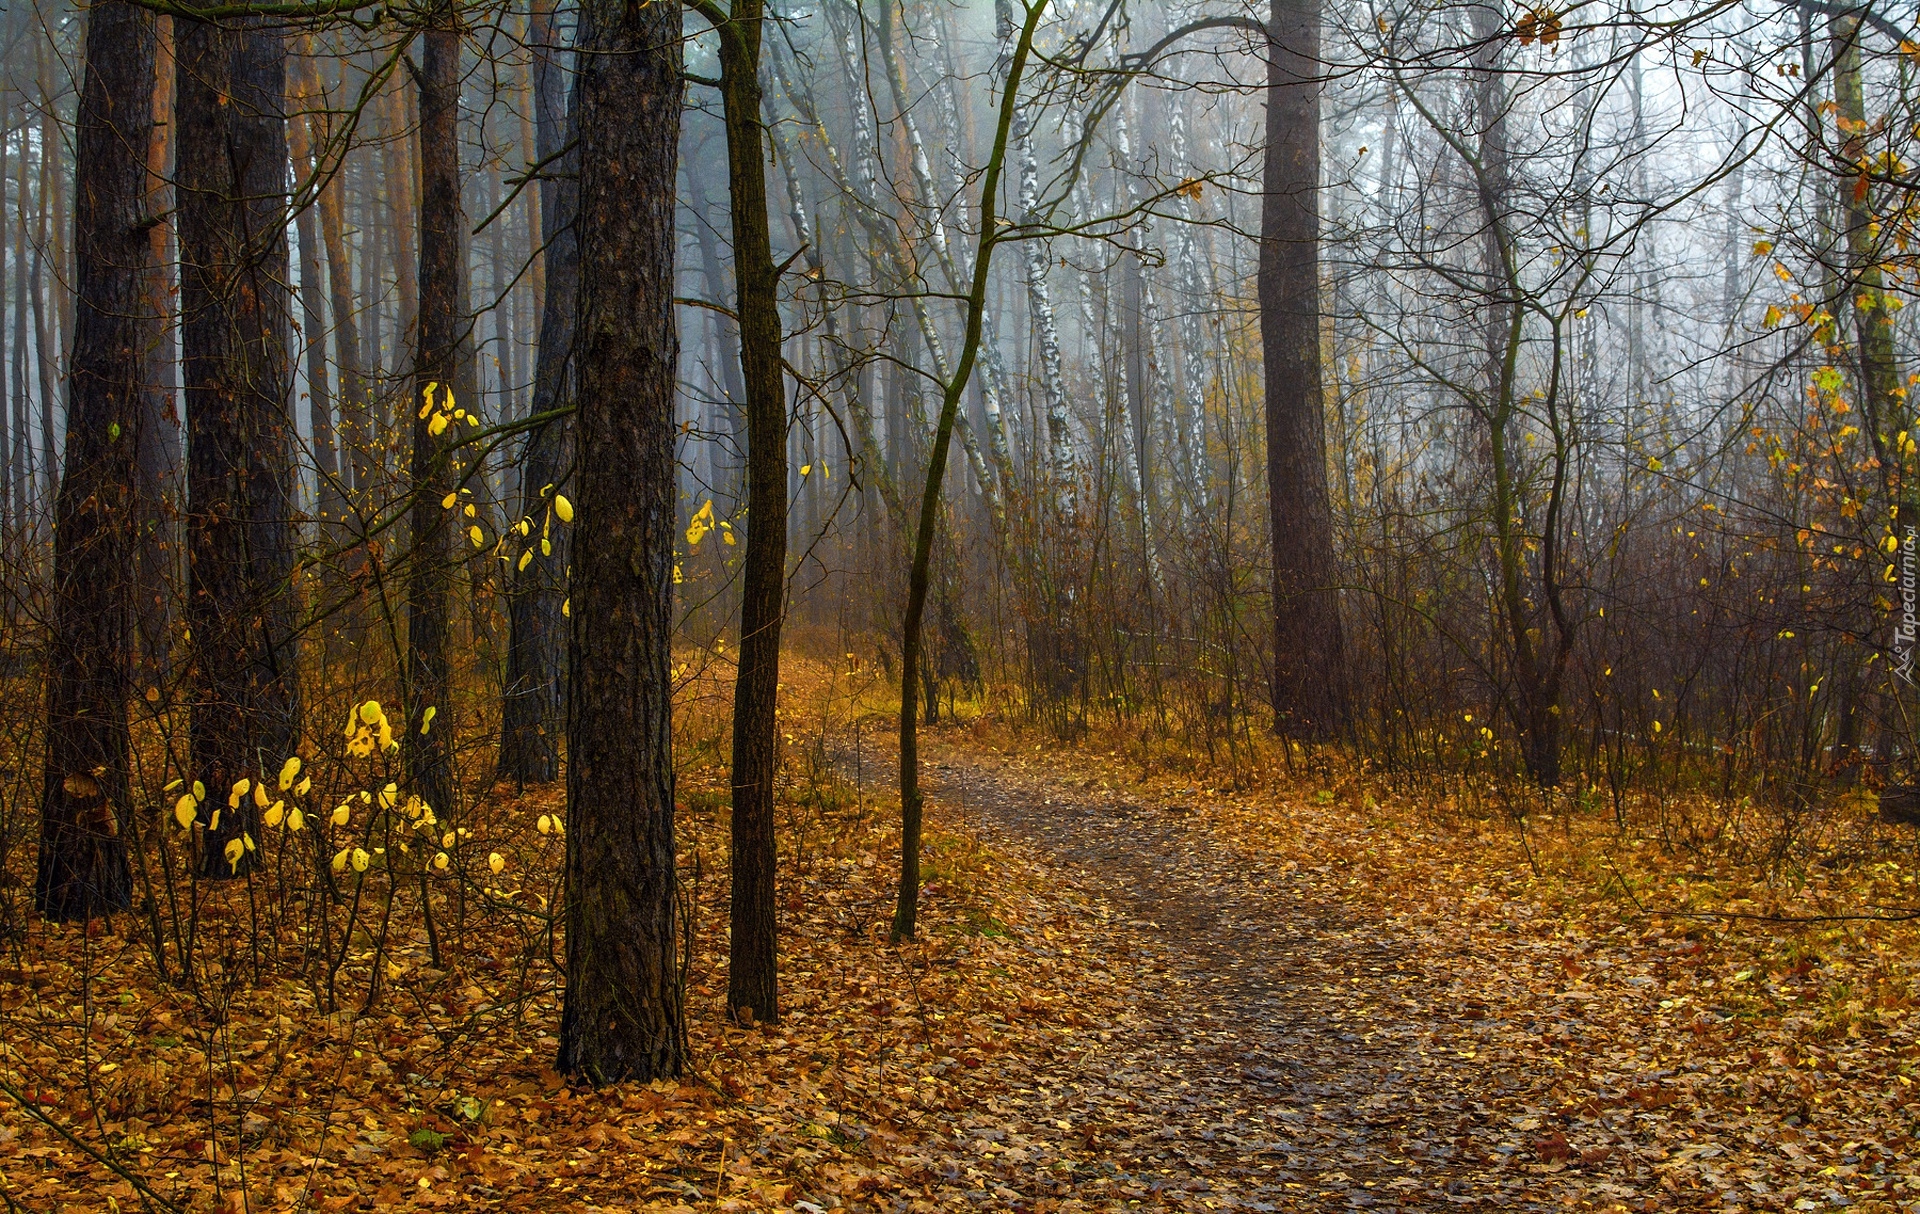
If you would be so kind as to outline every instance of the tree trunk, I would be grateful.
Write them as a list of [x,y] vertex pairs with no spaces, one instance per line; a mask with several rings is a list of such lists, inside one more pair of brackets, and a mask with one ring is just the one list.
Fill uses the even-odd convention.
[[47,745],[35,906],[48,919],[83,919],[129,906],[131,882],[121,824],[131,824],[127,704],[136,586],[134,554],[139,521],[134,492],[140,431],[149,414],[146,358],[160,331],[149,295],[152,254],[146,215],[146,151],[153,123],[152,94],[156,41],[153,16],[130,3],[103,0],[88,11],[84,79],[77,120],[75,246],[78,297],[70,378],[65,478],[56,502]]
[[361,341],[357,320],[359,307],[353,292],[350,253],[345,233],[344,202],[346,167],[344,163],[323,182],[317,200],[338,371],[339,445],[346,457],[336,465],[343,488],[364,492],[373,478],[369,454],[371,440],[368,393],[362,368]]
[[580,196],[579,409],[579,508],[573,555],[570,663],[566,939],[567,969],[558,1065],[597,1084],[679,1074],[685,1050],[677,940],[670,671],[676,495],[674,425],[678,348],[673,306],[677,151],[682,99],[680,5],[669,0],[638,6],[618,0],[583,0],[574,124]]
[[785,603],[788,469],[787,424],[781,332],[766,185],[760,61],[763,6],[760,0],[734,0],[726,15],[708,0],[695,3],[719,33],[722,97],[728,149],[731,225],[747,431],[747,511],[740,632],[740,656],[733,704],[729,1014],[745,1022],[773,1022],[778,1018],[776,958],[774,787],[780,750],[776,726],[780,639]]
[[456,408],[473,409],[478,402],[460,399],[455,390],[470,381],[462,201],[458,154],[458,114],[461,35],[451,3],[444,3],[426,33],[419,82],[420,241],[417,355],[406,415],[411,421],[411,538],[407,600],[407,737],[402,749],[412,790],[444,816],[453,810],[452,732],[448,647],[453,569],[452,510],[442,504],[453,485],[451,444],[460,432],[448,416]]
[[[0,518],[4,518],[5,525],[0,527],[0,548],[10,547],[21,519],[15,504],[15,489],[12,456],[14,436],[9,405],[8,328],[6,314],[4,263],[8,217],[4,207],[4,190],[8,174],[9,140],[0,137]],[[0,133],[11,129],[11,92],[0,87]]]
[[[527,525],[525,566],[515,563],[509,601],[510,636],[502,706],[502,733],[497,775],[520,784],[550,782],[560,777],[558,737],[565,722],[564,670],[566,627],[562,613],[572,529],[547,525],[552,495],[562,490],[573,459],[574,418],[550,415],[571,406],[576,398],[573,357],[580,266],[577,221],[579,198],[573,153],[548,164],[539,187],[544,288],[530,416],[536,420],[520,457],[519,520]],[[556,156],[566,144],[567,70],[548,9],[537,4],[534,11],[536,138],[535,161]],[[531,537],[537,527],[546,545]]]
[[[33,301],[39,352],[41,446],[49,500],[56,496],[62,471],[55,412],[60,368],[65,365],[63,340],[73,327],[66,320],[69,276],[65,256],[67,226],[64,172],[59,151],[65,143],[59,124],[49,39],[35,39],[35,57],[43,105],[39,106],[41,195],[37,218],[40,228],[33,273]],[[51,275],[42,273],[51,262]]]
[[[1896,361],[1893,315],[1880,266],[1883,256],[1870,175],[1876,170],[1867,147],[1867,119],[1859,48],[1860,20],[1857,16],[1834,16],[1829,24],[1834,56],[1832,73],[1835,105],[1843,134],[1841,158],[1860,175],[1843,186],[1847,269],[1859,360],[1860,395],[1868,422],[1865,428],[1879,448],[1886,437],[1908,429],[1910,417]],[[1899,456],[1877,449],[1883,469],[1899,462]]]
[[181,282],[183,382],[188,418],[188,623],[193,643],[195,689],[190,733],[194,767],[207,786],[220,825],[209,830],[201,859],[202,875],[218,878],[247,871],[254,853],[244,848],[231,860],[225,844],[257,835],[252,797],[220,804],[237,781],[275,770],[297,741],[298,701],[293,625],[292,460],[289,264],[285,227],[288,153],[284,114],[286,51],[278,29],[252,21],[224,25],[182,21],[177,31],[176,145]]
[[[310,439],[316,476],[317,510],[321,547],[328,550],[345,537],[339,528],[346,511],[341,485],[326,353],[326,327],[322,262],[322,241],[314,202],[308,203],[296,215],[296,228],[300,250],[300,291],[302,342],[306,356]],[[315,153],[325,147],[315,115],[304,114],[292,123],[289,134],[295,181],[303,181],[316,172],[326,172]],[[304,64],[298,94],[303,108],[321,104],[315,69],[310,59]]]
[[150,687],[164,687],[170,674],[178,608],[181,503],[179,497],[182,465],[181,422],[173,388],[177,365],[174,330],[169,318],[174,298],[170,217],[172,210],[170,153],[174,78],[171,16],[159,16],[155,24],[157,44],[151,106],[153,117],[147,148],[146,211],[149,227],[148,308],[160,328],[146,350],[147,418],[139,430],[137,495],[142,539],[136,547],[136,624],[142,676]]
[[1322,369],[1319,243],[1320,135],[1320,0],[1274,0],[1270,32],[1269,95],[1258,287],[1266,393],[1267,454],[1274,570],[1275,643],[1271,693],[1277,730],[1292,737],[1324,740],[1346,723],[1348,693],[1327,477]]
[[983,178],[979,202],[979,239],[973,269],[958,364],[943,386],[942,407],[934,433],[920,506],[903,629],[899,748],[902,825],[901,867],[891,937],[894,942],[915,936],[924,804],[918,781],[916,682],[920,672],[924,615],[930,587],[931,560],[946,464],[957,413],[980,347],[992,255],[998,234],[996,210],[1018,92],[1037,27],[1047,6],[1046,0],[1032,0],[1003,82],[995,137]]
[[15,189],[17,217],[14,239],[13,349],[14,357],[12,381],[13,407],[12,481],[14,496],[14,514],[21,535],[30,535],[31,521],[28,515],[28,504],[33,494],[27,367],[29,352],[27,321],[29,313],[28,241],[30,202],[27,157],[23,148],[17,164]]

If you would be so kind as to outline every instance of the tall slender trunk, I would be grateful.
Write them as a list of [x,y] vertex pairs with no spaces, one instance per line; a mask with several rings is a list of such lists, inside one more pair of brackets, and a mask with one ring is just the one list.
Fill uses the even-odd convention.
[[1880,265],[1883,256],[1870,174],[1875,171],[1866,144],[1868,128],[1860,57],[1860,21],[1858,16],[1834,16],[1829,23],[1834,57],[1832,71],[1835,106],[1843,139],[1839,156],[1858,177],[1845,185],[1841,192],[1847,269],[1843,280],[1850,288],[1849,311],[1854,319],[1861,385],[1860,393],[1870,433],[1878,438],[1908,429],[1911,416],[1896,363],[1893,314]]
[[46,757],[35,907],[47,919],[84,919],[130,905],[131,882],[122,830],[132,826],[127,708],[139,520],[134,489],[140,430],[149,414],[146,351],[159,335],[148,292],[152,250],[146,227],[147,163],[156,39],[153,16],[122,0],[102,0],[89,10],[85,47],[85,74],[76,126],[76,318],[67,433],[67,472],[56,505]]
[[[518,514],[525,554],[515,561],[508,606],[510,629],[497,776],[520,783],[553,781],[559,777],[559,737],[566,723],[564,595],[572,529],[551,527],[552,495],[564,489],[573,461],[574,418],[561,414],[576,401],[574,350],[580,272],[576,157],[571,153],[549,164],[540,183],[541,254],[544,282],[530,413],[533,423],[521,454]],[[568,68],[548,6],[534,5],[535,161],[559,156],[569,137],[566,122]]]
[[33,462],[29,418],[28,343],[29,247],[28,243],[30,203],[26,141],[23,134],[16,170],[16,193],[17,219],[14,236],[14,257],[15,275],[13,295],[14,316],[13,337],[14,357],[12,383],[13,440],[11,453],[14,515],[23,534],[29,529],[28,504],[34,494],[32,468]]
[[1266,394],[1267,464],[1273,555],[1275,639],[1271,686],[1276,728],[1289,736],[1324,740],[1345,726],[1348,712],[1348,690],[1328,486],[1322,370],[1320,283],[1320,0],[1273,0],[1270,31],[1267,136],[1258,284]]
[[[11,154],[11,91],[0,83],[0,518],[5,522],[0,527],[0,548],[9,547],[21,520],[14,499],[16,490],[12,459],[13,445],[16,439],[9,406],[9,350],[4,267],[8,227],[11,219],[4,207],[5,186],[8,179],[8,161]],[[15,355],[23,353],[16,347]],[[20,156],[24,161],[24,146]]]
[[735,0],[724,14],[712,0],[692,0],[719,34],[723,113],[727,136],[731,225],[747,431],[747,510],[738,672],[733,705],[729,1013],[746,1021],[777,1021],[775,786],[780,751],[776,728],[781,628],[784,619],[787,539],[788,441],[777,269],[773,260],[765,171],[766,154],[760,68],[763,5],[761,0]]
[[[387,250],[397,285],[397,316],[389,365],[395,379],[401,378],[401,368],[413,365],[420,301],[420,286],[414,242],[414,225],[420,206],[415,167],[418,133],[412,130],[404,85],[397,81],[387,91],[385,100],[386,140],[382,158],[389,242]],[[417,407],[402,411],[403,422],[417,412]]]
[[[346,511],[339,474],[336,433],[333,420],[334,396],[330,389],[326,353],[326,324],[322,262],[322,244],[315,202],[309,201],[295,216],[299,247],[301,327],[308,387],[309,433],[316,479],[317,511],[323,548],[340,541],[339,525]],[[318,130],[318,114],[301,114],[289,124],[289,141],[295,182],[327,170],[315,154],[324,150],[324,132]],[[302,108],[320,104],[317,76],[311,58],[303,55],[296,94]]]
[[674,312],[675,185],[682,95],[680,6],[671,0],[636,6],[621,0],[583,0],[574,124],[580,198],[579,512],[573,553],[570,667],[565,989],[558,1066],[599,1084],[676,1075],[686,1057],[678,964],[671,711],[672,576],[675,521],[674,407],[678,351]]
[[29,277],[28,292],[35,342],[38,397],[40,466],[45,478],[45,500],[53,500],[57,495],[61,472],[55,416],[56,387],[60,357],[58,338],[53,326],[47,297],[46,266],[52,255],[46,200],[52,172],[48,157],[43,157],[40,166],[42,204],[35,215],[38,226]]
[[34,305],[40,356],[41,399],[40,403],[41,445],[50,501],[56,493],[63,471],[59,457],[60,443],[56,420],[61,368],[65,366],[66,339],[71,334],[71,292],[67,289],[72,280],[66,260],[68,226],[65,172],[59,150],[64,144],[57,115],[50,43],[44,39],[35,40],[35,56],[43,104],[40,108],[41,183],[39,249],[35,264]]
[[209,789],[221,823],[208,831],[200,865],[204,876],[222,877],[248,871],[255,853],[244,848],[230,860],[225,844],[254,836],[257,813],[251,796],[221,805],[237,781],[276,769],[296,742],[299,710],[293,619],[291,351],[287,212],[286,51],[278,29],[253,19],[226,25],[182,21],[176,31],[176,136],[183,382],[188,422],[188,621],[194,652],[191,740],[194,768]]
[[453,489],[452,440],[459,435],[449,416],[456,408],[473,409],[478,402],[460,398],[457,388],[470,381],[471,365],[463,235],[465,226],[458,158],[458,113],[461,34],[451,0],[443,0],[425,34],[419,86],[420,240],[416,357],[406,413],[412,424],[409,576],[407,591],[407,774],[414,792],[444,816],[455,810],[451,742],[456,722],[449,699],[451,687],[448,649],[453,571],[452,511],[441,503]]
[[980,347],[992,256],[999,237],[996,210],[1018,92],[1037,28],[1047,6],[1047,0],[1032,0],[1003,81],[995,136],[982,181],[979,205],[979,232],[958,365],[943,385],[942,407],[933,438],[919,512],[903,632],[900,708],[900,777],[902,820],[902,860],[891,936],[895,942],[916,934],[923,818],[923,801],[918,778],[917,720],[918,698],[914,693],[921,663],[923,620],[930,587],[930,568],[947,458],[956,417]]
[[317,199],[321,240],[324,252],[338,379],[339,426],[338,443],[346,458],[335,465],[343,488],[365,493],[373,477],[371,422],[367,383],[362,368],[362,341],[357,319],[361,307],[353,292],[351,254],[345,233],[344,206],[346,167],[344,163],[324,181]]
[[147,417],[139,430],[137,489],[142,539],[136,548],[137,642],[149,687],[164,686],[170,670],[178,602],[181,513],[182,431],[174,390],[177,360],[172,312],[174,292],[169,154],[174,80],[171,16],[156,19],[156,51],[151,98],[152,121],[146,152],[145,202],[150,249],[147,279],[147,305],[159,328],[146,351]]

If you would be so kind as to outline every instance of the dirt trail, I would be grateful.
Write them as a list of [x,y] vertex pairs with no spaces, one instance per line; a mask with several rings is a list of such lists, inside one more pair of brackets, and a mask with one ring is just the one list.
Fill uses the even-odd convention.
[[1122,793],[1063,788],[984,756],[939,752],[927,775],[948,819],[1045,859],[1061,879],[1111,910],[1112,961],[1131,970],[1130,1011],[1080,1053],[1033,1061],[1008,1075],[1014,1094],[953,1134],[937,1173],[977,1204],[999,1206],[1046,1198],[1096,1209],[1162,1204],[1235,1209],[1546,1209],[1570,1200],[1639,1203],[1640,1186],[1567,1171],[1567,1160],[1535,1160],[1511,1126],[1546,1081],[1475,1050],[1475,1023],[1486,1011],[1454,992],[1397,926],[1344,906],[1326,884],[1252,867],[1181,806],[1132,802]]

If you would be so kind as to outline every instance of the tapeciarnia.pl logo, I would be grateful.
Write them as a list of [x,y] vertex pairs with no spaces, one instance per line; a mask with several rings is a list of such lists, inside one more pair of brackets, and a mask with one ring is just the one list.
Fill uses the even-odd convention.
[[1901,523],[1900,564],[1899,582],[1901,601],[1894,637],[1895,673],[1910,686],[1917,685],[1914,674],[1916,636],[1920,636],[1920,615],[1916,611],[1916,528],[1908,511],[1903,509]]

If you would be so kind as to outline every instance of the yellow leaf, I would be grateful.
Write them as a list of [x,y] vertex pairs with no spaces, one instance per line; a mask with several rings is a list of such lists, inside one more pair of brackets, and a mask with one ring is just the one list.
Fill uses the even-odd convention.
[[350,816],[350,803],[342,803],[333,810],[330,816],[330,823],[336,827],[343,827],[348,823]]
[[293,790],[296,796],[305,796],[309,791],[311,787],[311,777],[303,777],[298,784]]
[[356,872],[365,872],[370,863],[369,853],[362,848],[357,847],[352,850],[351,857],[351,864]]
[[524,571],[532,559],[533,553],[531,548],[523,552],[517,563],[517,570]]
[[237,872],[238,864],[245,850],[244,844],[238,839],[234,839],[227,842],[223,850],[224,856],[233,871]]
[[449,492],[442,500],[442,508],[447,509],[452,509],[457,501],[457,494],[453,492]]
[[342,848],[331,860],[331,868],[336,873],[344,871],[353,849]]
[[563,493],[555,495],[554,509],[555,513],[563,523],[572,523],[574,516],[574,511],[572,503]]
[[552,820],[550,816],[546,814],[541,814],[536,823],[538,832],[544,835],[551,833],[552,827]]
[[300,772],[302,764],[298,757],[290,757],[284,762],[279,774],[278,786],[281,791],[289,789]]
[[273,805],[267,809],[263,820],[266,826],[273,828],[280,827],[285,816],[285,806],[284,801],[275,801]]
[[489,854],[488,864],[491,871],[496,875],[502,872],[506,866],[506,862],[503,856],[497,852]]
[[423,736],[427,734],[432,723],[437,713],[437,706],[430,706],[425,709],[420,732]]
[[365,723],[371,725],[376,724],[385,717],[382,707],[377,700],[369,700],[360,706],[359,711],[360,719]]
[[468,532],[470,540],[475,548],[480,548],[485,546],[485,534],[481,527],[476,524],[470,527]]
[[382,790],[379,795],[379,803],[381,808],[391,810],[398,801],[398,789],[395,783],[390,782]]
[[296,806],[291,811],[287,819],[287,826],[290,831],[300,831],[304,829],[305,821],[303,810]]
[[442,851],[436,854],[433,861],[433,865],[436,870],[444,871],[448,868],[450,860],[446,852]]
[[190,794],[182,796],[178,799],[174,808],[174,816],[181,829],[187,829],[192,825],[197,816],[197,804]]
[[1784,314],[1779,307],[1771,305],[1765,310],[1763,317],[1763,323],[1767,328],[1776,326],[1784,319]]

